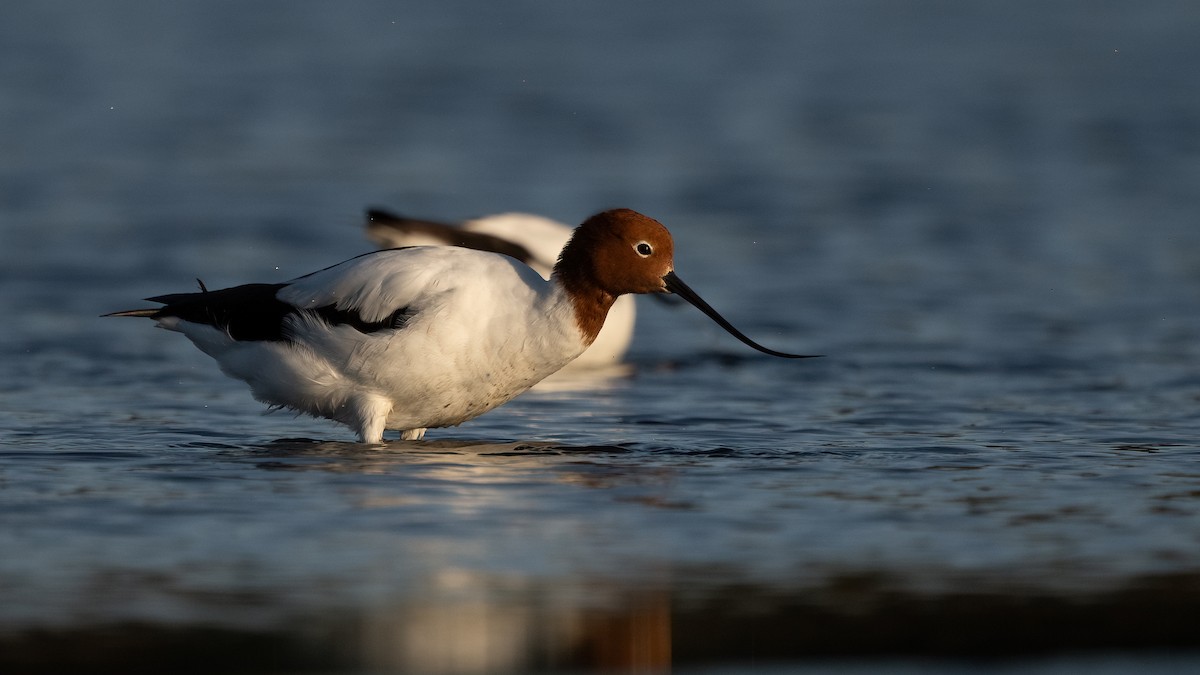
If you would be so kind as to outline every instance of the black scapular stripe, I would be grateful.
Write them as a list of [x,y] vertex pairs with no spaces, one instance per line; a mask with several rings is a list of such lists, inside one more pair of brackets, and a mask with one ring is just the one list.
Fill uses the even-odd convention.
[[[164,304],[153,317],[177,317],[186,321],[214,326],[228,332],[233,339],[240,341],[291,341],[284,329],[285,318],[290,315],[304,311],[278,299],[277,292],[288,284],[260,284],[243,285],[220,290],[162,295],[146,299]],[[402,327],[408,317],[407,308],[401,308],[378,322],[365,322],[356,311],[337,309],[333,304],[310,310],[330,325],[348,325],[365,334]]]

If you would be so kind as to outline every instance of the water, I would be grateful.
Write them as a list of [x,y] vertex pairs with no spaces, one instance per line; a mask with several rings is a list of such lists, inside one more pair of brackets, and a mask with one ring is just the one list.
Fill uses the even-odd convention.
[[[0,10],[0,359],[0,663],[5,671],[499,672],[675,669],[682,672],[809,671],[1185,672],[1197,668],[1200,600],[1200,311],[1200,114],[1198,9],[1184,3],[903,3],[862,1],[579,5],[436,3],[420,8],[386,3],[29,3]],[[361,449],[346,429],[318,420],[269,414],[185,340],[139,322],[96,318],[157,293],[290,278],[367,250],[358,215],[370,203],[441,219],[523,209],[571,221],[616,204],[644,210],[674,230],[680,276],[751,336],[774,348],[828,356],[786,363],[751,353],[693,310],[643,302],[629,376],[536,393],[422,443]]]

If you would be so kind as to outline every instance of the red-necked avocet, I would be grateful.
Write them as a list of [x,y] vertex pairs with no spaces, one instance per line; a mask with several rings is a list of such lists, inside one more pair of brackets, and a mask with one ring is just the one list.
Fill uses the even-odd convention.
[[741,341],[762,353],[785,358],[806,358],[765,348],[737,330],[674,274],[672,236],[660,222],[629,209],[615,209],[592,216],[576,229],[547,279],[510,256],[457,247],[425,246],[375,251],[287,282],[250,284],[219,290],[148,297],[163,307],[116,312],[107,316],[148,317],[161,327],[180,332],[217,361],[224,373],[247,383],[258,400],[349,425],[364,443],[380,443],[385,429],[399,430],[402,440],[422,439],[426,429],[458,425],[505,403],[575,359],[596,339],[616,298],[629,293],[674,293],[700,310]]

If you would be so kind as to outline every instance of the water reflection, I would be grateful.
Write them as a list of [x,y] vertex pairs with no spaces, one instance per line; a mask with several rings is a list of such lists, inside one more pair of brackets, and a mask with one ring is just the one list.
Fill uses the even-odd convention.
[[[655,672],[697,664],[767,658],[789,661],[856,656],[988,657],[1037,654],[1056,649],[1195,647],[1194,617],[1200,610],[1200,577],[1184,544],[1167,548],[1151,533],[1167,575],[1121,565],[1122,543],[1104,544],[1115,524],[1132,532],[1147,505],[1179,527],[1196,505],[1196,473],[1146,463],[1185,448],[1116,438],[1110,444],[1055,453],[975,448],[949,436],[875,433],[875,450],[819,449],[809,453],[766,453],[733,448],[656,448],[645,443],[578,445],[540,441],[441,439],[376,446],[288,438],[251,447],[195,439],[165,451],[12,453],[10,496],[51,468],[56,492],[44,499],[32,492],[6,513],[22,554],[5,560],[4,606],[0,606],[0,672],[20,672],[38,658],[73,670],[170,671],[203,663],[203,670],[470,673],[575,672]],[[1129,509],[1093,495],[1098,480],[1131,485]],[[947,544],[934,535],[952,526],[974,538]],[[84,557],[86,568],[62,563]]]
[[[1025,585],[977,579],[956,579],[956,590],[915,590],[894,574],[880,571],[830,575],[818,584],[789,588],[730,581],[725,570],[691,570],[664,587],[633,586],[586,578],[563,582],[499,577],[451,568],[431,578],[423,589],[360,608],[330,606],[273,623],[73,623],[0,632],[0,668],[5,672],[179,672],[303,672],[464,674],[601,672],[656,673],[721,662],[833,665],[843,659],[879,659],[877,667],[885,669],[898,658],[991,660],[994,665],[1013,663],[1018,672],[1025,659],[1092,650],[1127,652],[1195,648],[1194,618],[1200,609],[1200,573],[1140,577],[1090,594],[1061,593]],[[1200,662],[1196,653],[1177,652],[1176,672],[1191,672]]]
[[[489,507],[509,508],[535,497],[540,487],[571,486],[594,490],[639,489],[635,492],[613,492],[613,501],[655,508],[671,509],[690,508],[689,502],[659,495],[654,486],[669,486],[675,471],[643,461],[622,462],[611,459],[634,451],[622,445],[573,446],[541,441],[498,441],[446,439],[415,441],[396,441],[368,448],[360,444],[299,439],[283,439],[249,450],[229,454],[253,459],[254,468],[269,471],[318,471],[365,477],[394,477],[394,482],[364,482],[352,486],[344,493],[356,509],[394,509],[430,505],[450,510],[458,517],[486,511]],[[561,514],[574,521],[582,514]]]

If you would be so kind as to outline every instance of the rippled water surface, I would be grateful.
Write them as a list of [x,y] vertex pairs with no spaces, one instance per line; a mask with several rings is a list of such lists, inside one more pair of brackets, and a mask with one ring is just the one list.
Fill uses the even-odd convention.
[[[29,3],[0,10],[0,626],[0,668],[7,672],[316,672],[845,671],[1194,672],[1200,661],[1200,99],[1200,10],[1187,3],[862,3],[508,3]],[[693,309],[642,301],[628,373],[547,387],[422,442],[359,447],[345,427],[264,409],[181,336],[101,315],[158,293],[287,279],[370,249],[358,219],[368,204],[446,220],[520,209],[575,222],[604,207],[631,206],[659,218],[675,233],[679,275],[750,335],[772,347],[827,357],[786,363],[748,351]]]

